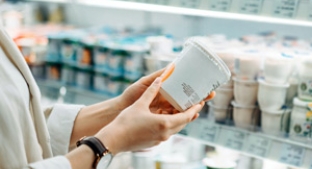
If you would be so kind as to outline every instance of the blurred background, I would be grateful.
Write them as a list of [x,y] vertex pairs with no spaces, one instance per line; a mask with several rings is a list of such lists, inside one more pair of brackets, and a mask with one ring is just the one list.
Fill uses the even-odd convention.
[[88,105],[117,96],[130,85],[141,77],[164,67],[174,60],[183,49],[184,41],[193,36],[201,36],[207,46],[217,54],[230,68],[232,75],[231,80],[216,90],[217,94],[214,99],[206,104],[199,119],[191,123],[179,133],[157,147],[137,152],[128,152],[116,155],[109,169],[261,169],[282,169],[299,168],[312,169],[312,38],[312,0],[105,0],[8,0],[0,2],[0,23],[12,38],[25,58],[37,82],[42,94],[42,103],[46,106],[58,103],[81,104]]

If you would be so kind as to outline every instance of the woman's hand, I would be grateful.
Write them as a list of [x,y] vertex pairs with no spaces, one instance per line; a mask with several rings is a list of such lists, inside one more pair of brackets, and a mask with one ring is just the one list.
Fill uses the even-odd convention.
[[185,127],[185,125],[198,117],[198,112],[202,109],[204,102],[193,106],[186,111],[181,113],[173,114],[154,114],[150,108],[158,94],[161,84],[161,78],[157,78],[145,91],[133,104],[120,113],[120,115],[116,117],[116,119],[104,128],[97,133],[96,135],[113,154],[116,154],[123,151],[131,151],[138,150],[157,145],[162,141],[167,140],[171,135],[176,133]]
[[[169,67],[173,65],[169,65],[168,67],[157,71],[151,74],[140,79],[125,90],[122,95],[117,98],[118,102],[117,104],[119,109],[121,111],[131,105],[141,97],[141,96],[157,77],[162,77],[165,71],[166,70],[171,68]],[[167,100],[158,93],[150,105],[151,112],[159,114],[173,114],[178,112]],[[206,101],[210,100],[215,96],[215,92],[214,91],[206,98],[203,100]]]

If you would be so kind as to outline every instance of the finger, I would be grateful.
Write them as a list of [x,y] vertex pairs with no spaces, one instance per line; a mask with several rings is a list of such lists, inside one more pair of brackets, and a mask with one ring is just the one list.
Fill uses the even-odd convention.
[[[176,127],[172,129],[171,130],[171,134],[175,134],[179,132],[184,128],[186,128],[184,127],[188,124],[183,124],[181,125]],[[196,113],[194,117],[193,117],[191,121],[194,121],[195,120],[199,117],[199,113]]]
[[216,94],[215,90],[214,92],[213,90],[204,100],[205,102],[210,100],[214,98]]
[[184,112],[179,113],[171,115],[167,115],[166,117],[169,122],[170,125],[169,128],[175,128],[182,125],[186,124],[192,121],[193,117],[198,113],[200,112],[203,107],[203,104],[201,103],[193,106]]
[[163,83],[166,79],[170,78],[169,77],[173,72],[175,68],[175,67],[174,63],[169,64],[166,68],[166,69],[161,76],[162,80]]
[[138,102],[142,103],[146,103],[146,104],[150,105],[154,99],[156,97],[161,86],[161,78],[159,77],[157,78],[156,78],[154,82],[149,86],[139,99]]
[[167,68],[163,68],[157,71],[152,73],[153,74],[148,75],[143,78],[142,78],[138,81],[141,81],[139,82],[145,85],[150,86],[157,77],[160,77],[165,70]]

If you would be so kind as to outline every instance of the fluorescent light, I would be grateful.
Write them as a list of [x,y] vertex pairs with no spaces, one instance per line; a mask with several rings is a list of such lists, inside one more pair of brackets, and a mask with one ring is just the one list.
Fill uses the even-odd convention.
[[276,18],[264,16],[260,16],[244,14],[241,14],[226,12],[211,11],[199,9],[195,9],[178,7],[159,5],[149,4],[143,3],[131,2],[111,0],[77,0],[77,2],[84,5],[88,5],[101,7],[116,8],[133,10],[137,10],[155,12],[159,12],[177,14],[208,17],[227,19],[243,20],[250,21],[268,23],[281,24],[292,25],[305,26],[312,27],[312,22],[308,21],[299,20],[291,19]]

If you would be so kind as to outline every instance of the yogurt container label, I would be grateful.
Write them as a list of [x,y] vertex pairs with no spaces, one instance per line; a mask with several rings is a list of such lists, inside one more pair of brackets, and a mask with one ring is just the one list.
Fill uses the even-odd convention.
[[299,98],[305,100],[312,100],[312,79],[308,79],[310,80],[303,80],[299,83],[298,90]]

